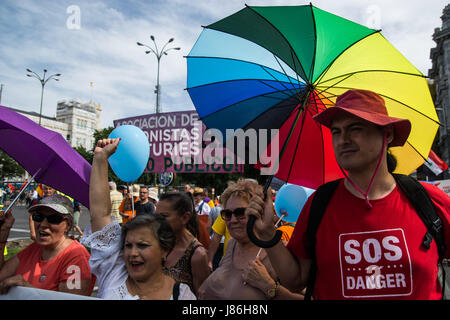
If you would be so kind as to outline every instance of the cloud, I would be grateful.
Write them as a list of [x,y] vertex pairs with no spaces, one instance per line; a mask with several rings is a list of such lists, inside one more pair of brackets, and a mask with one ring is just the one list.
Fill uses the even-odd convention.
[[[159,46],[174,37],[173,47],[181,47],[181,51],[171,51],[160,60],[160,82],[162,90],[161,105],[164,112],[192,109],[193,105],[186,91],[186,57],[204,26],[212,23],[243,8],[245,3],[249,5],[267,5],[267,1],[213,0],[118,1],[64,0],[60,1],[4,0],[0,6],[0,32],[2,39],[0,50],[0,82],[5,84],[1,104],[30,111],[38,111],[40,98],[40,85],[37,80],[26,77],[26,67],[40,74],[45,67],[50,73],[62,73],[61,82],[50,82],[46,85],[43,111],[44,115],[54,115],[57,101],[66,98],[88,101],[92,95],[93,100],[103,106],[102,127],[109,126],[115,119],[154,112],[157,60],[154,54],[145,55],[145,48],[136,45],[137,41],[152,45],[150,34],[154,35]],[[431,3],[422,1],[393,1],[387,0],[371,1],[349,0],[341,1],[319,0],[314,2],[315,6],[363,24],[374,22],[374,10],[378,12],[378,20],[385,36],[425,75],[431,64],[429,57],[430,48],[435,45],[431,38],[435,28],[441,25],[440,17],[447,1],[436,0]],[[66,9],[73,4],[80,8],[80,29],[68,29],[67,24],[71,16]],[[299,1],[279,1],[270,1],[274,5],[298,5]],[[94,85],[93,89],[88,85],[92,81]]]

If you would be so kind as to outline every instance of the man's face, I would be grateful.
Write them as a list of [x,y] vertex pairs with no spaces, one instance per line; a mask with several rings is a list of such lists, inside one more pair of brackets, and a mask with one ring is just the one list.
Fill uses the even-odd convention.
[[383,141],[383,132],[378,126],[354,116],[348,115],[339,115],[332,123],[330,128],[332,136],[332,142],[337,162],[345,170],[351,172],[363,172],[367,170],[373,171],[379,159]]
[[140,188],[140,190],[139,197],[141,201],[145,201],[147,200],[149,196],[149,192],[147,188]]
[[43,197],[47,197],[53,195],[55,193],[55,189],[54,189],[51,187],[47,186],[43,186]]

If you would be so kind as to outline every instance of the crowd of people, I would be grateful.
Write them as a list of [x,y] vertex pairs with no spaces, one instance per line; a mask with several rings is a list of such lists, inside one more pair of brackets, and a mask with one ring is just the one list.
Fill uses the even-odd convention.
[[[298,299],[310,298],[319,299],[441,299],[445,285],[437,276],[440,271],[449,272],[440,262],[450,256],[450,198],[439,189],[429,184],[407,180],[414,186],[420,185],[424,192],[414,198],[428,197],[439,222],[438,227],[431,231],[422,219],[423,213],[410,198],[409,191],[403,189],[402,177],[394,174],[396,163],[389,148],[404,145],[412,128],[409,121],[388,116],[382,97],[367,90],[350,90],[337,98],[336,105],[316,115],[315,121],[330,129],[335,156],[345,178],[336,181],[325,202],[324,197],[326,184],[318,189],[307,201],[296,224],[281,222],[274,209],[274,193],[270,187],[266,190],[254,180],[242,178],[230,183],[221,195],[209,198],[208,189],[186,185],[184,190],[159,193],[158,189],[135,185],[123,188],[108,180],[108,159],[117,149],[120,139],[103,139],[96,143],[90,178],[90,225],[85,231],[77,230],[80,207],[48,186],[43,197],[29,207],[31,237],[36,241],[7,262],[0,255],[0,293],[5,293],[13,286],[25,286],[90,295],[96,282],[98,287],[97,297],[106,299],[241,300]],[[14,221],[12,212],[1,218],[0,247],[2,252]],[[266,245],[260,246],[248,236],[247,225],[251,216],[255,220],[253,233]],[[75,266],[79,272],[79,282],[74,284],[71,277]],[[70,236],[71,231],[80,233],[80,243]]]

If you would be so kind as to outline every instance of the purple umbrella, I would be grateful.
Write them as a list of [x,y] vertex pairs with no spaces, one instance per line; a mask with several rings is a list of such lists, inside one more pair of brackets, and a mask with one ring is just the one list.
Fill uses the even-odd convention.
[[42,127],[28,118],[9,109],[0,105],[0,149],[16,160],[27,172],[33,176],[35,181],[48,185],[77,200],[85,206],[89,208],[89,184],[91,165],[78,153],[71,147],[61,134],[51,130],[46,129]]

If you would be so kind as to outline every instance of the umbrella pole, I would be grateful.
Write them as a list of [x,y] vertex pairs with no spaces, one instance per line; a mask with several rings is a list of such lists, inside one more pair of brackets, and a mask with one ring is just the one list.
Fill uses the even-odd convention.
[[[247,233],[250,240],[256,245],[262,248],[269,248],[274,246],[281,240],[282,234],[281,230],[277,230],[275,236],[270,241],[265,241],[258,239],[254,233],[254,225],[256,221],[256,217],[252,215],[248,217],[247,229]],[[302,107],[298,111],[297,115],[291,128],[280,152],[279,159],[281,159],[287,147],[289,141],[291,137],[299,119],[307,104],[310,95],[314,89],[309,86],[302,102]],[[273,179],[274,175],[270,175],[267,179],[263,190],[265,199],[267,196],[267,191]]]
[[[276,227],[285,216],[285,214],[283,214],[275,224]],[[258,257],[259,257],[262,250],[262,248],[260,248],[255,258],[255,262]]]
[[[134,196],[132,191],[131,193],[131,197],[132,213],[132,217],[131,217],[132,219],[135,215],[134,208]],[[129,185],[127,182],[128,188],[130,191]]]
[[29,185],[32,181],[34,181],[35,176],[39,173],[41,169],[39,169],[30,179],[15,198],[11,203],[10,201],[10,203],[5,211],[6,212],[8,212],[12,207],[18,199],[20,196]]

